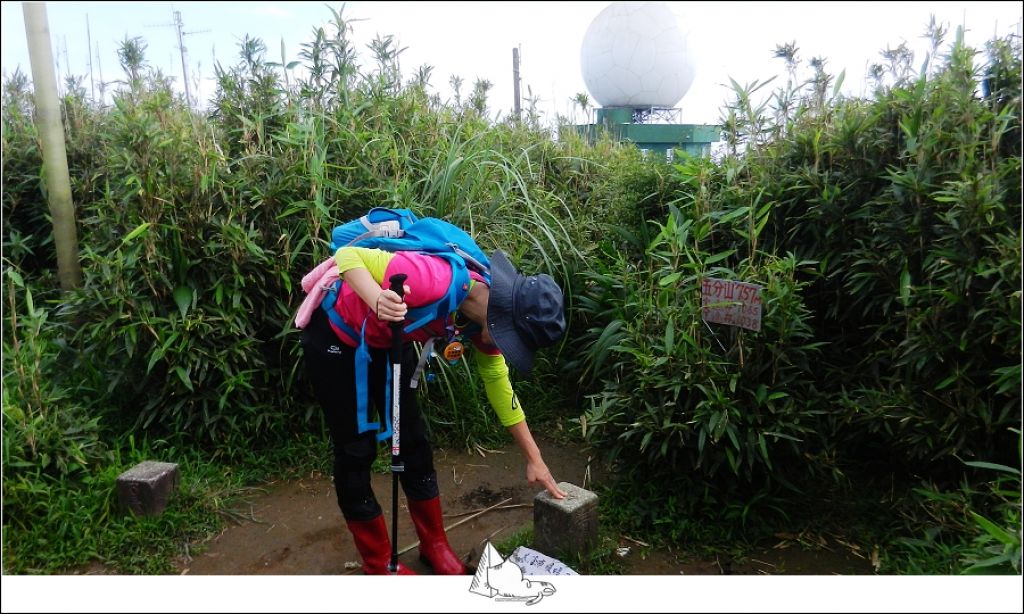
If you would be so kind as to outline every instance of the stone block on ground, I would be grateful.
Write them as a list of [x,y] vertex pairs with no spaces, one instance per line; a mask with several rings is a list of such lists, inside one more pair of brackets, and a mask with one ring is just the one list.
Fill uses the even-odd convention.
[[534,500],[534,549],[551,556],[581,555],[586,553],[596,544],[598,535],[598,513],[597,506],[598,498],[595,493],[566,482],[561,482],[557,485],[567,496],[563,499],[555,499],[546,490],[537,494]]
[[116,481],[118,500],[123,509],[127,509],[136,515],[152,516],[161,514],[168,504],[170,497],[180,481],[180,473],[177,464],[153,461],[144,461],[121,474]]

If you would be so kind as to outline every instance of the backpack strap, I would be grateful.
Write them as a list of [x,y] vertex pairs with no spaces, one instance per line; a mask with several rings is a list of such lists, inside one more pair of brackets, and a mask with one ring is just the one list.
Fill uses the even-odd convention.
[[448,243],[447,245],[458,255],[464,260],[466,264],[471,266],[479,273],[488,279],[489,283],[490,275],[489,268],[485,266],[467,252],[454,243]]
[[387,365],[385,365],[386,377],[384,406],[381,412],[384,429],[381,429],[381,423],[375,421],[371,422],[368,418],[368,394],[367,390],[368,366],[372,359],[365,337],[365,329],[368,318],[363,322],[359,338],[359,345],[356,350],[354,364],[355,368],[357,431],[360,434],[370,431],[377,431],[376,441],[384,441],[392,435],[391,413],[392,375],[390,356],[386,354]]
[[352,339],[358,340],[362,337],[345,322],[335,308],[338,298],[342,281],[340,279],[336,281],[326,290],[325,295],[321,303],[321,307],[326,313],[331,323]]
[[[361,329],[358,333],[345,322],[335,308],[340,288],[340,280],[329,288],[321,304],[329,319],[334,325],[349,337],[358,341],[354,361],[356,397],[357,431],[360,434],[373,430],[380,431],[380,423],[368,420],[368,402],[367,381],[368,364],[373,360],[365,339],[365,329],[368,318],[364,320]],[[381,441],[390,437],[392,430],[390,419],[391,376],[390,359],[388,357],[386,392],[384,414],[385,430],[377,433],[377,440]]]
[[365,332],[366,320],[364,320],[359,339],[359,345],[356,350],[355,357],[355,374],[357,405],[357,433],[362,433],[372,430],[379,430],[381,425],[377,422],[369,422],[367,409],[368,403],[366,385],[368,366],[372,359],[365,341]]
[[434,352],[434,345],[437,337],[430,337],[423,345],[418,362],[410,381],[410,388],[415,389],[418,387],[420,376]]
[[435,303],[408,310],[406,319],[413,321],[404,328],[405,333],[412,332],[436,319],[443,319],[456,310],[468,294],[471,280],[466,262],[459,254],[425,254],[427,255],[438,256],[448,260],[452,267],[452,280],[445,294]]

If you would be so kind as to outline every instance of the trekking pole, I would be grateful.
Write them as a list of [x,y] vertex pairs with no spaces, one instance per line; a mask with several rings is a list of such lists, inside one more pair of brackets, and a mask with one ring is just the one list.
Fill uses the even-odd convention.
[[[392,322],[390,326],[392,335],[392,345],[390,351],[390,359],[392,371],[392,432],[391,459],[392,483],[392,550],[389,568],[389,572],[393,575],[398,574],[398,499],[399,473],[404,472],[404,464],[400,457],[400,420],[401,365],[403,356],[403,322]],[[404,285],[407,275],[402,273],[393,275],[389,278],[391,290],[398,294],[400,298],[404,298]]]

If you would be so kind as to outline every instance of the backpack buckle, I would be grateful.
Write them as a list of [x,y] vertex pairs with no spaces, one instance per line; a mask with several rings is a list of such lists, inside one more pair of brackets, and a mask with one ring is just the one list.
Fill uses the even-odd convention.
[[376,228],[377,230],[377,236],[388,238],[399,238],[405,234],[400,227],[399,221],[395,220],[387,220],[378,223]]

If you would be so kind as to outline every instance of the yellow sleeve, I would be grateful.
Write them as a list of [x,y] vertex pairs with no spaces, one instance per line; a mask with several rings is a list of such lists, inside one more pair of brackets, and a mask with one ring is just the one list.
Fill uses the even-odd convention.
[[387,267],[394,254],[380,249],[353,247],[340,247],[335,254],[339,275],[343,275],[347,271],[358,268],[366,268],[377,283],[383,283]]
[[525,415],[511,386],[508,367],[502,355],[492,355],[479,351],[472,352],[479,373],[483,382],[487,398],[503,426],[508,427],[525,421]]

